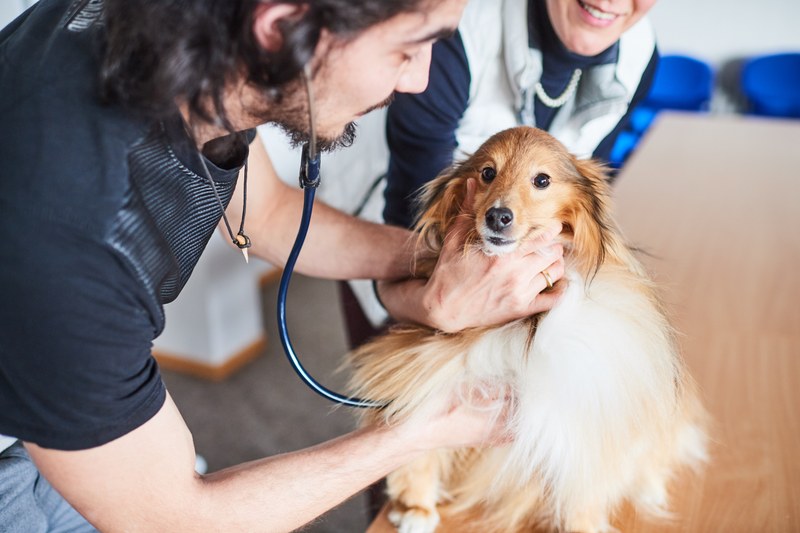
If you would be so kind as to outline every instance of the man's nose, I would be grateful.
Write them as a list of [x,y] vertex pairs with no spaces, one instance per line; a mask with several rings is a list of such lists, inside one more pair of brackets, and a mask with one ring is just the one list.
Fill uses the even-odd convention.
[[398,81],[396,88],[396,92],[416,94],[422,92],[428,87],[432,45],[419,52],[419,55],[410,62]]

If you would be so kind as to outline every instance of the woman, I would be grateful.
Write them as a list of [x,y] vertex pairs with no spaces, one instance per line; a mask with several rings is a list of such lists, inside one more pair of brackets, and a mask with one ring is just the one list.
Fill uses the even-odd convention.
[[455,36],[434,45],[428,90],[421,94],[398,94],[388,112],[387,137],[391,155],[387,178],[384,215],[386,223],[404,226],[412,225],[413,208],[411,202],[416,190],[451,163],[474,150],[493,133],[523,123],[547,130],[580,157],[595,157],[608,161],[615,139],[627,123],[629,111],[644,98],[652,82],[658,58],[653,32],[645,16],[656,0],[470,0]]

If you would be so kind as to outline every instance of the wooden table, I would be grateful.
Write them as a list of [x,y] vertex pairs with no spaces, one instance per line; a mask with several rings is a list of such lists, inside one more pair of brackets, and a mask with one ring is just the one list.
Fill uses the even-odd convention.
[[[623,532],[800,532],[800,122],[752,118],[663,114],[620,174],[615,190],[618,219],[629,241],[652,254],[643,260],[662,286],[681,339],[686,361],[701,388],[704,401],[714,420],[711,464],[701,476],[682,475],[673,486],[673,508],[680,520],[662,526],[636,517],[628,507],[613,522]],[[370,526],[368,533],[394,532],[382,515]],[[445,524],[436,531],[456,533],[459,526]]]

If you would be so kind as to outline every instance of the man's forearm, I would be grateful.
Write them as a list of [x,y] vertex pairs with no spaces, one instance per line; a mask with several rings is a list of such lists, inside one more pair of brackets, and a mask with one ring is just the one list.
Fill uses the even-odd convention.
[[[331,279],[395,279],[409,276],[412,260],[413,240],[409,231],[396,227],[367,222],[334,209],[321,202],[316,202],[311,223],[303,248],[296,265],[298,271],[307,275]],[[284,265],[292,248],[300,223],[303,200],[301,191],[287,187],[282,192],[280,205],[270,211],[269,215],[255,225],[250,237],[253,243],[252,252],[279,266]]]
[[[419,453],[410,449],[410,444],[398,438],[397,432],[384,428],[363,429],[317,446],[289,454],[273,457],[222,471],[205,477],[204,483],[211,506],[207,511],[210,517],[224,518],[224,530],[237,531],[291,531],[307,523],[413,458]],[[230,512],[234,507],[246,512],[237,517]],[[266,515],[266,509],[274,509]]]
[[409,277],[413,262],[413,252],[414,240],[411,232],[402,228],[369,222],[340,212],[324,204],[320,203],[316,208],[307,239],[308,254],[304,259],[302,253],[298,262],[298,269],[306,274],[339,279],[376,279],[380,280],[404,278]]
[[[298,259],[297,270],[308,275],[333,279],[394,279],[408,277],[411,263],[413,241],[410,232],[401,228],[371,223],[349,215],[317,201],[304,247]],[[257,139],[251,146],[250,167],[251,178],[248,187],[245,231],[253,242],[250,252],[278,266],[284,265],[293,246],[301,220],[304,198],[302,190],[286,184],[278,178],[261,141]],[[229,219],[234,223],[241,218],[244,207],[242,179],[226,211]]]
[[445,447],[457,448],[493,442],[503,434],[504,421],[484,407],[453,404],[431,419],[411,421],[389,427],[368,427],[314,447],[236,466],[204,477],[194,473],[195,456],[191,436],[169,395],[162,409],[146,423],[120,438],[95,448],[77,451],[64,451],[42,448],[30,443],[26,445],[38,468],[55,488],[96,527],[103,531],[149,532],[242,531],[287,532],[298,528],[425,451]]
[[30,443],[26,445],[40,470],[56,489],[100,530],[148,532],[241,531],[287,532],[298,528],[416,456],[421,451],[417,444],[431,438],[413,429],[409,431],[403,426],[365,428],[314,447],[237,466],[203,477],[194,473],[194,453],[191,437],[172,401],[169,397],[163,408],[148,422],[121,438],[96,448],[78,451],[47,450]]
[[422,324],[432,327],[438,327],[438,325],[431,322],[429,310],[426,306],[424,298],[426,279],[407,279],[406,280],[381,282],[376,285],[377,294],[383,306],[393,319],[402,323],[415,323]]

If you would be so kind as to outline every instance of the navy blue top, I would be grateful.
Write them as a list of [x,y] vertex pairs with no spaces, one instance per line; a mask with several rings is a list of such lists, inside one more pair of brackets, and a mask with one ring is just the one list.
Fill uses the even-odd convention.
[[[466,54],[460,34],[456,32],[454,37],[434,43],[428,89],[420,94],[397,94],[388,110],[386,132],[390,153],[385,200],[384,218],[387,223],[407,227],[413,224],[414,209],[413,200],[418,189],[452,163],[454,151],[457,147],[456,133],[460,121],[468,106],[471,78]],[[583,56],[570,52],[558,38],[547,14],[545,2],[538,0],[529,0],[529,27],[538,24],[537,31],[529,31],[529,36],[540,35],[543,42],[528,43],[543,52],[542,85],[548,95],[555,98],[564,91],[575,69],[617,62],[618,42],[596,56]],[[630,110],[593,152],[594,157],[607,161],[616,138],[628,122]],[[654,52],[631,103],[630,109],[645,97],[653,78],[659,55]],[[542,104],[537,96],[534,107],[537,127],[548,130],[556,111]]]
[[226,204],[230,199],[253,132],[235,136],[225,169],[207,161],[215,186],[203,175],[201,160],[177,112],[173,118],[153,124],[120,107],[103,105],[98,96],[98,75],[103,29],[94,1],[77,14],[70,0],[41,0],[0,33],[0,158],[3,162],[0,199],[0,433],[56,449],[81,449],[98,446],[125,434],[154,416],[167,396],[150,346],[164,326],[163,304],[177,297],[222,216],[212,185]]

